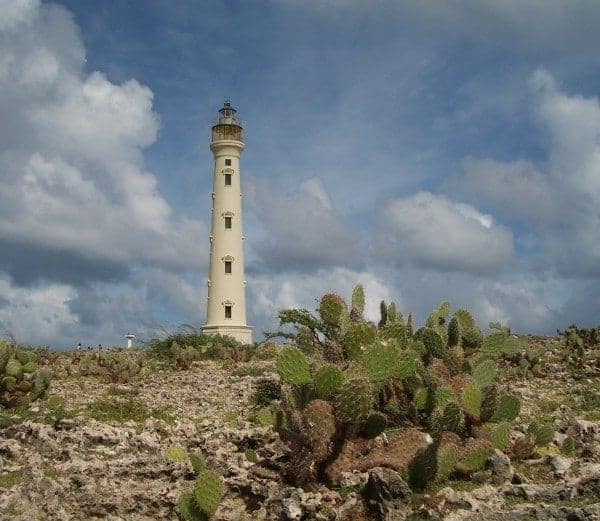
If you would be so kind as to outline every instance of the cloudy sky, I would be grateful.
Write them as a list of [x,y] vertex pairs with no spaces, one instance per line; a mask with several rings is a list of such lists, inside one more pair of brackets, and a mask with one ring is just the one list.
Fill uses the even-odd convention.
[[63,347],[76,344],[118,344],[127,330],[144,339],[184,324],[202,325],[205,314],[212,159],[208,146],[210,126],[225,96],[230,97],[244,122],[247,142],[242,164],[245,213],[249,322],[260,332],[276,328],[275,313],[284,306],[315,307],[315,297],[332,290],[347,296],[357,281],[366,287],[369,315],[375,318],[379,299],[394,299],[404,312],[413,311],[419,321],[443,298],[473,310],[482,324],[497,319],[522,332],[550,333],[573,322],[588,326],[600,323],[600,35],[600,3],[596,0],[465,0],[439,1],[277,0],[222,1],[162,0],[119,2],[108,0],[0,0],[0,330],[23,342]]

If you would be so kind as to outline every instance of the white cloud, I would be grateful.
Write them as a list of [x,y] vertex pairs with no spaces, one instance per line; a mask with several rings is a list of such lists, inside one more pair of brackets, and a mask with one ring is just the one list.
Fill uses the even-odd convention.
[[39,7],[39,0],[0,0],[0,31],[13,30],[21,25],[31,21],[36,14]]
[[255,182],[249,185],[247,190],[249,209],[259,219],[264,231],[264,239],[256,243],[255,250],[265,265],[280,271],[288,269],[313,269],[326,265],[348,266],[355,265],[361,255],[357,247],[358,239],[335,209],[320,179],[315,177],[302,182],[291,195],[282,195],[275,192],[265,183]]
[[[188,218],[176,219],[169,204],[160,193],[156,177],[144,169],[142,149],[156,141],[160,121],[152,109],[153,93],[133,79],[117,85],[98,72],[87,75],[82,72],[85,60],[83,47],[76,27],[67,11],[55,6],[21,2],[20,7],[9,11],[10,19],[29,20],[31,27],[27,30],[0,33],[0,44],[3,50],[0,68],[1,109],[3,116],[0,126],[0,209],[0,241],[8,241],[14,249],[16,243],[26,243],[30,249],[62,251],[66,257],[78,256],[122,265],[124,273],[137,263],[173,270],[194,270],[206,267],[207,253],[201,245],[207,231],[202,222]],[[52,278],[52,274],[40,273],[40,277]]]
[[547,159],[538,163],[522,160],[510,162],[501,162],[490,159],[467,158],[464,162],[462,174],[455,176],[445,185],[454,194],[483,205],[510,220],[523,221],[529,236],[529,247],[535,249],[546,268],[557,270],[565,277],[580,277],[597,276],[600,272],[600,243],[597,231],[600,226],[600,143],[600,104],[598,98],[567,94],[560,89],[555,79],[548,71],[541,69],[531,75],[530,82],[533,95],[532,113],[541,132],[547,136]]
[[384,206],[379,222],[381,229],[378,240],[378,248],[384,258],[399,264],[410,263],[426,268],[454,271],[481,272],[501,271],[513,258],[513,240],[511,231],[505,227],[494,223],[491,216],[482,214],[470,205],[455,203],[443,196],[425,192],[420,192],[415,195],[390,201]]

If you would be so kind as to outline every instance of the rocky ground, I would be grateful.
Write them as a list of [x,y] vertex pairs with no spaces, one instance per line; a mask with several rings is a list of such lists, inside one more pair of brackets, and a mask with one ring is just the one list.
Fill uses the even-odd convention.
[[[271,427],[260,424],[250,400],[258,378],[268,376],[276,379],[273,361],[245,363],[226,368],[222,362],[202,361],[189,370],[151,370],[130,384],[106,384],[93,377],[71,377],[54,380],[48,400],[32,404],[28,409],[1,413],[0,422],[0,520],[178,520],[177,503],[180,494],[191,489],[195,478],[187,453],[201,453],[224,480],[225,497],[215,516],[215,520],[367,520],[371,519],[526,520],[542,519],[600,520],[600,382],[594,370],[576,378],[560,364],[548,364],[546,376],[526,379],[507,373],[513,391],[522,397],[524,404],[519,421],[523,428],[533,419],[554,421],[556,443],[545,448],[532,460],[512,462],[498,451],[489,461],[489,469],[474,476],[471,481],[452,481],[418,494],[412,493],[396,472],[383,468],[345,476],[341,487],[333,490],[322,487],[306,491],[282,484],[276,469],[286,450]],[[566,457],[557,448],[568,433],[576,440],[578,456]]]

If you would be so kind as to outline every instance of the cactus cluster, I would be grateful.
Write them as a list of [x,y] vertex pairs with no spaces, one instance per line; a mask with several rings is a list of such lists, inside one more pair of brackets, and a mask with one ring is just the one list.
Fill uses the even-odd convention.
[[[325,478],[333,482],[344,468],[352,469],[370,457],[396,468],[407,468],[406,454],[418,454],[419,463],[410,466],[417,475],[410,479],[421,486],[433,480],[443,480],[455,473],[471,473],[480,469],[494,448],[505,449],[510,441],[510,425],[519,413],[521,403],[517,397],[502,393],[496,381],[497,373],[495,358],[481,349],[486,339],[467,310],[453,311],[450,302],[444,302],[431,313],[423,327],[413,333],[412,316],[406,321],[393,303],[381,303],[381,317],[378,326],[364,320],[364,290],[358,286],[353,292],[350,310],[341,297],[329,293],[321,299],[317,318],[305,310],[286,310],[281,312],[282,323],[294,324],[303,343],[310,338],[311,351],[294,344],[282,348],[278,358],[277,368],[282,381],[281,399],[272,404],[274,427],[291,450],[287,476],[299,485]],[[408,447],[402,450],[384,446],[375,449],[370,440],[382,434],[388,427],[404,429],[408,427],[429,433],[434,442],[426,451]],[[492,331],[492,335],[510,336],[506,329]],[[411,444],[420,439],[412,434]]]
[[45,396],[51,380],[51,373],[44,369],[39,369],[35,355],[31,351],[10,346],[6,343],[0,341],[0,406],[10,408],[20,404],[36,400]]
[[197,477],[192,491],[184,493],[180,496],[178,503],[178,507],[181,514],[185,521],[208,521],[215,513],[221,501],[223,494],[220,476],[212,470],[206,468],[206,463],[203,457],[198,454],[190,454],[190,461]]

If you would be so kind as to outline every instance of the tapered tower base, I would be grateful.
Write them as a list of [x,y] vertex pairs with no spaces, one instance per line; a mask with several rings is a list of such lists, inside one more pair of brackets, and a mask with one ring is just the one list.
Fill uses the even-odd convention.
[[248,326],[222,325],[206,325],[201,328],[202,333],[207,335],[216,334],[233,337],[242,344],[248,344],[252,343],[252,327]]

